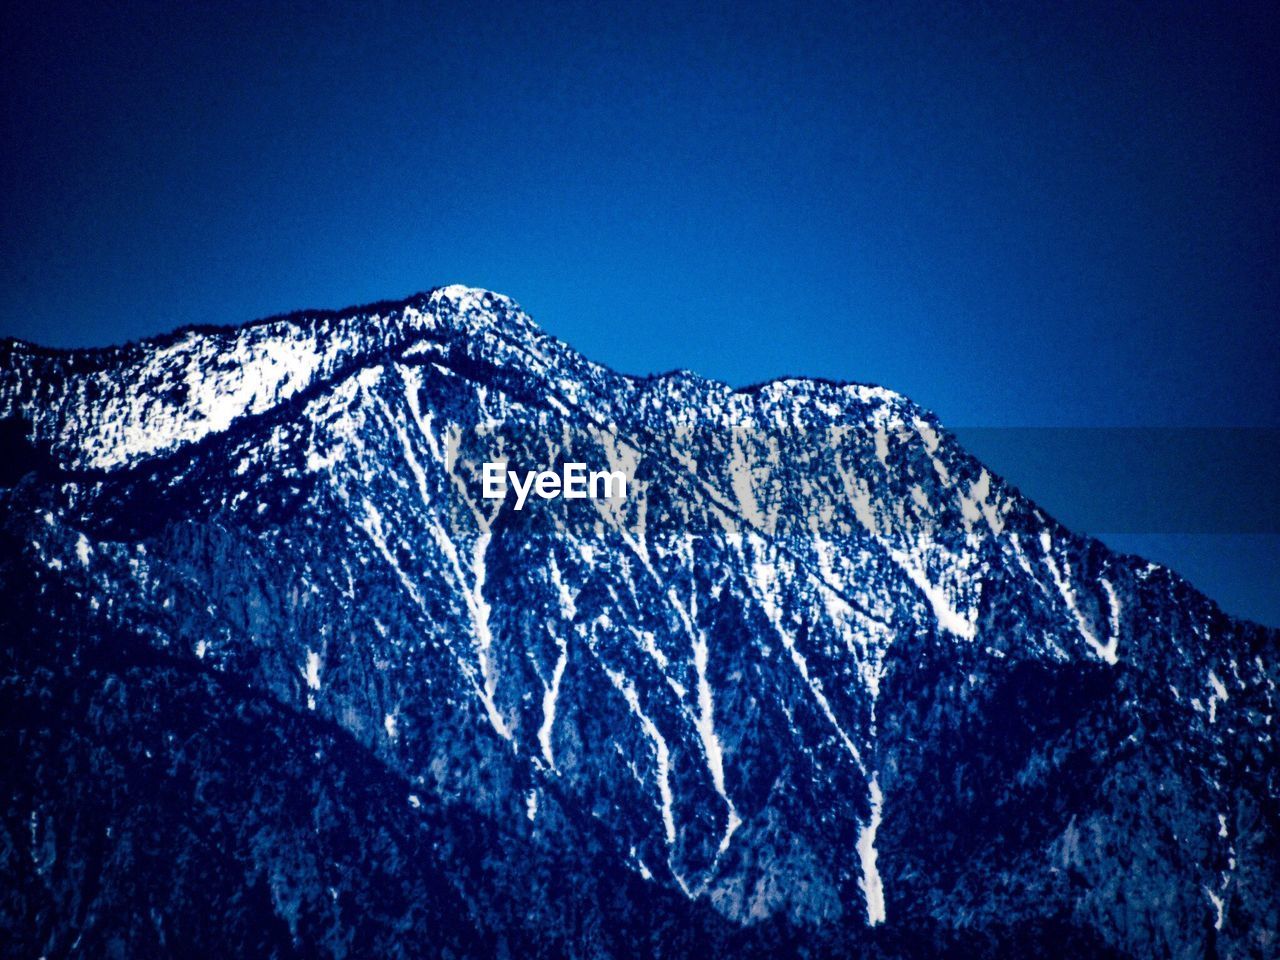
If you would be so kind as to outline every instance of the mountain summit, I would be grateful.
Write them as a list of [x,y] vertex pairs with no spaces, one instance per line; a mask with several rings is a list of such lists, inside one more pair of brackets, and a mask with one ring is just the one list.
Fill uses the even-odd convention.
[[[454,285],[396,303],[182,332],[115,349],[56,352],[13,341],[0,345],[0,557],[4,771],[1,921],[15,955],[472,956],[1272,956],[1280,946],[1280,786],[1275,741],[1278,633],[1230,618],[1171,572],[1069,532],[962,450],[931,414],[882,387],[790,379],[739,390],[686,373],[635,379],[590,362],[541,330],[507,297]],[[575,463],[627,477],[625,498],[484,497],[485,463],[533,471]]]

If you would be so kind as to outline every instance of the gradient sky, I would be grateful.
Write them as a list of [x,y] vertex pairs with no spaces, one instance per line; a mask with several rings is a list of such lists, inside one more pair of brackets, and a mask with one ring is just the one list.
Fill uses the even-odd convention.
[[[881,6],[524,4],[295,4],[11,6],[0,15],[4,178],[0,268],[0,333],[58,345],[114,343],[190,323],[233,323],[302,307],[342,307],[459,281],[511,294],[545,327],[595,359],[637,374],[684,367],[740,385],[787,373],[885,383],[962,426],[1280,426],[1280,28],[1267,6],[1186,4],[1115,10],[1114,5],[893,4]],[[1280,594],[1265,578],[1252,590]]]

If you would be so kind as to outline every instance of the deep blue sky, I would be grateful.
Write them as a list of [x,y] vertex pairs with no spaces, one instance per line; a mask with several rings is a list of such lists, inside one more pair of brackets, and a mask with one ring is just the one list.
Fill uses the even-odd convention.
[[129,5],[128,11],[52,5],[0,13],[4,189],[0,241],[0,333],[61,345],[110,343],[190,323],[232,323],[302,307],[340,307],[457,281],[496,289],[516,297],[546,328],[595,358],[632,373],[686,367],[739,385],[791,372],[887,384],[961,425],[1280,426],[1280,31],[1264,7],[1159,4],[1141,10],[1059,5],[939,4],[844,8],[753,5],[471,4],[447,5]]

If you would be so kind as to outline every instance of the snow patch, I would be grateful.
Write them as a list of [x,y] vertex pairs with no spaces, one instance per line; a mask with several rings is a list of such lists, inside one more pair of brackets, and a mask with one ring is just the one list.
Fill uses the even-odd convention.
[[[773,564],[757,557],[752,562],[753,575],[750,581],[752,591],[766,616],[819,707],[860,770],[865,771],[860,752],[838,720],[830,703],[823,692],[820,680],[810,675],[807,660],[797,646],[795,638],[783,624],[781,591],[776,568]],[[763,550],[764,541],[756,535],[750,534],[751,542],[757,551]]]
[[930,581],[913,557],[904,551],[891,548],[889,555],[927,599],[939,625],[962,639],[972,640],[976,637],[975,611],[970,611],[969,615],[962,614],[952,603],[943,587]]
[[1207,896],[1215,910],[1216,917],[1214,923],[1215,930],[1221,930],[1225,919],[1225,904],[1223,898],[1219,896],[1206,887],[1204,889]]
[[551,683],[544,686],[543,707],[543,721],[538,732],[538,738],[543,758],[550,769],[555,770],[555,764],[552,743],[552,737],[559,691],[566,665],[568,653],[566,639],[557,636],[556,641],[559,648],[559,653],[556,665],[553,671]]
[[1047,530],[1040,533],[1040,541],[1046,565],[1057,588],[1074,620],[1080,635],[1093,650],[1106,662],[1115,665],[1118,661],[1117,651],[1118,635],[1113,633],[1105,645],[1099,641],[1089,621],[1079,607],[1078,600],[1070,580],[1070,567],[1066,568],[1065,574],[1060,570],[1053,554],[1053,543],[1051,534]]
[[1217,703],[1226,702],[1229,698],[1227,688],[1211,669],[1208,674],[1208,680],[1213,692],[1209,698],[1208,705],[1209,719],[1211,723],[1216,722]]
[[883,798],[878,783],[878,774],[873,774],[869,784],[870,818],[861,828],[856,846],[863,873],[860,885],[865,895],[868,925],[873,926],[883,923],[886,918],[883,885],[877,866],[877,852],[875,846],[875,836],[881,821]]
[[749,523],[761,530],[768,530],[768,519],[761,510],[756,499],[754,491],[752,466],[746,454],[739,443],[735,441],[732,458],[729,468],[731,482],[738,505],[738,511]]
[[308,650],[307,653],[304,675],[308,688],[313,691],[318,691],[321,686],[320,676],[321,662],[320,655],[314,651]]
[[673,795],[670,783],[670,757],[668,745],[656,725],[640,707],[639,697],[633,685],[628,682],[621,672],[603,668],[615,687],[623,696],[654,748],[656,764],[656,779],[659,792],[661,812],[666,841],[669,846],[675,844],[676,834],[673,810]]

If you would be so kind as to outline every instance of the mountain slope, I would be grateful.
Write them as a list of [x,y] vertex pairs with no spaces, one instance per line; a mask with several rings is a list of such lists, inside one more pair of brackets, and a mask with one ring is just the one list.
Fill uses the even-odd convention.
[[[810,949],[924,956],[943,948],[988,955],[1065,947],[1136,956],[1269,955],[1277,938],[1276,633],[1230,619],[1170,572],[1069,533],[962,451],[930,415],[883,388],[788,379],[741,391],[685,373],[635,380],[591,363],[541,331],[505,297],[452,286],[396,304],[182,333],[120,349],[62,353],[9,342],[0,354],[0,417],[4,418],[4,691],[12,768],[5,794],[5,925],[34,950],[57,956],[85,943],[163,954],[177,944],[279,955],[480,954],[670,955]],[[484,500],[480,465],[501,459],[519,471],[575,462],[628,475],[625,500]]]

